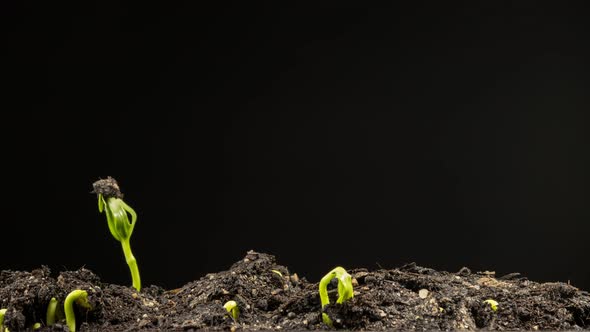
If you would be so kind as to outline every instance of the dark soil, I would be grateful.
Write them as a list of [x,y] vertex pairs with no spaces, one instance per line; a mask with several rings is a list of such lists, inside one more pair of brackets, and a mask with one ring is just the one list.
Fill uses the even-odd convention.
[[[120,331],[165,330],[325,330],[329,328],[322,323],[317,284],[309,282],[276,263],[273,256],[252,251],[226,271],[209,274],[178,289],[165,290],[155,286],[143,289],[139,294],[131,287],[102,283],[94,273],[85,269],[63,272],[54,278],[47,267],[28,272],[1,271],[0,279],[0,308],[6,308],[5,325],[12,331],[30,329],[34,323],[42,323],[41,331],[67,331],[64,320],[51,327],[45,327],[45,316],[47,305],[53,296],[62,303],[67,294],[74,289],[85,289],[88,293],[93,309],[87,312],[81,309],[76,312],[79,331],[97,330]],[[456,273],[442,272],[410,264],[397,269],[370,271],[363,269],[349,270],[355,287],[354,298],[342,305],[330,304],[324,309],[334,322],[334,328],[353,330],[476,330],[573,330],[590,328],[590,294],[565,283],[537,283],[515,274],[498,277],[491,272],[473,273],[465,267]],[[241,311],[238,321],[234,322],[222,305],[228,300],[236,300]],[[499,303],[495,312],[486,299],[493,299]],[[336,284],[332,284],[331,296],[333,304],[336,297]]]
[[110,176],[105,179],[101,179],[93,183],[93,193],[102,194],[106,198],[112,197],[119,198],[123,198],[123,195],[116,180]]

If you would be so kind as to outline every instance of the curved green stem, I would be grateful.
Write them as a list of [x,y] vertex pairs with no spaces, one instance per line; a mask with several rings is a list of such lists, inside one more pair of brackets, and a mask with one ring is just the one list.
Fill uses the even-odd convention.
[[58,303],[59,302],[55,299],[57,298],[52,298],[49,303],[46,314],[46,325],[51,327],[54,323],[55,325],[56,317],[56,311]]
[[[337,278],[338,280],[338,292],[339,296],[336,303],[341,304],[345,301],[353,297],[354,295],[352,283],[352,279],[351,275],[347,273],[345,269],[341,267],[336,267],[331,271],[324,276],[320,281],[319,286],[319,293],[322,309],[328,304],[330,303],[327,288],[332,279]],[[326,313],[322,313],[322,318],[325,324],[331,327],[333,326],[332,321]]]
[[66,322],[70,332],[75,332],[76,328],[76,323],[74,310],[73,306],[74,302],[81,306],[85,308],[90,309],[91,307],[88,301],[88,295],[86,291],[82,290],[74,290],[68,294],[64,303],[64,310],[66,318]]
[[131,274],[133,287],[139,292],[141,288],[141,283],[139,271],[136,259],[132,253],[129,238],[126,239],[122,239],[121,242],[126,261],[129,267]]

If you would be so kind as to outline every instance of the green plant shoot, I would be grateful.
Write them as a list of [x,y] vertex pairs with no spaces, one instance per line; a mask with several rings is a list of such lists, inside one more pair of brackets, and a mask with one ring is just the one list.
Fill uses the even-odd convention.
[[229,301],[224,304],[224,307],[226,310],[228,312],[235,322],[237,322],[239,317],[239,310],[238,306],[236,302],[232,300],[233,301]]
[[482,302],[489,304],[491,308],[494,312],[497,311],[499,305],[497,301],[490,299],[489,299]]
[[0,331],[8,331],[8,328],[4,329],[4,324],[3,326],[4,321],[4,317],[7,310],[8,309],[0,309]]
[[[106,215],[109,229],[113,237],[121,243],[125,258],[131,273],[132,285],[138,292],[141,288],[141,283],[139,271],[136,259],[131,251],[130,242],[130,238],[134,229],[137,219],[137,214],[132,208],[123,201],[123,196],[115,179],[109,176],[107,179],[96,181],[93,185],[94,191],[98,196],[98,208],[101,213],[104,211]],[[129,220],[128,214],[131,215],[131,223]]]
[[75,303],[80,306],[89,310],[92,307],[88,301],[88,295],[86,291],[82,290],[74,290],[68,294],[65,300],[64,305],[64,310],[66,318],[66,323],[70,331],[71,332],[75,332],[76,328],[76,322],[73,304]]
[[51,299],[48,305],[46,315],[46,324],[47,326],[51,326],[55,324],[56,320],[56,312],[58,304],[58,302],[55,298],[51,298]]
[[[354,297],[352,282],[352,278],[343,267],[336,267],[327,274],[322,278],[319,284],[319,292],[322,309],[328,304],[330,303],[327,288],[328,285],[332,279],[337,278],[338,282],[338,294],[339,296],[336,303],[341,304],[345,301]],[[326,313],[322,313],[322,317],[325,324],[331,327],[334,325],[331,320]]]

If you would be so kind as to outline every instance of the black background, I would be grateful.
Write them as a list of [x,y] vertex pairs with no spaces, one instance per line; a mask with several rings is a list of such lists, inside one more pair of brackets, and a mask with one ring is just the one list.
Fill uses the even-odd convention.
[[173,288],[212,272],[225,269],[251,249],[276,254],[280,263],[315,282],[333,266],[388,268],[411,262],[453,272],[466,265],[474,270],[494,270],[499,274],[520,272],[534,280],[568,282],[590,290],[590,222],[589,83],[587,19],[567,3],[545,7],[535,1],[485,1],[451,5],[445,2],[412,2],[416,7],[368,7],[337,2],[294,7],[245,3],[214,8],[173,1],[162,7],[145,3],[136,6],[98,2],[72,5],[20,3],[3,3],[4,54],[9,56],[3,65],[2,140],[2,269],[32,269],[44,264],[56,271],[87,266],[108,282],[128,284],[130,280],[119,244],[110,236],[104,215],[99,214],[91,182],[110,175],[118,179],[127,201],[140,215],[131,241],[145,283]]

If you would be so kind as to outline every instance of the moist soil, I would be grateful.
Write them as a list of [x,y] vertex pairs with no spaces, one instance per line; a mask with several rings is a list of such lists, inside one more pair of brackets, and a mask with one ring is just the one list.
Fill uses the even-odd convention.
[[[331,301],[324,309],[335,325],[331,328],[322,323],[318,284],[309,282],[276,262],[272,255],[252,251],[226,271],[209,274],[178,289],[166,290],[156,286],[145,287],[139,293],[130,287],[103,283],[96,274],[86,269],[67,271],[54,275],[45,267],[28,272],[7,270],[0,273],[0,308],[7,308],[4,324],[11,332],[31,329],[34,323],[41,323],[40,331],[67,331],[64,319],[50,327],[44,325],[47,306],[52,297],[58,298],[61,307],[67,294],[76,288],[88,291],[91,310],[76,308],[77,331],[141,331],[156,330],[179,331],[214,330],[326,330],[335,329],[358,330],[567,330],[590,329],[590,294],[566,283],[540,283],[528,280],[516,273],[497,277],[493,272],[472,272],[466,267],[455,273],[438,271],[410,264],[391,270],[352,269],[348,271],[353,277],[354,297],[342,304],[335,304],[337,285],[335,279],[329,286]],[[236,301],[240,309],[239,319],[235,322],[222,306],[230,300]],[[488,298],[498,302],[496,311],[487,303]]]

